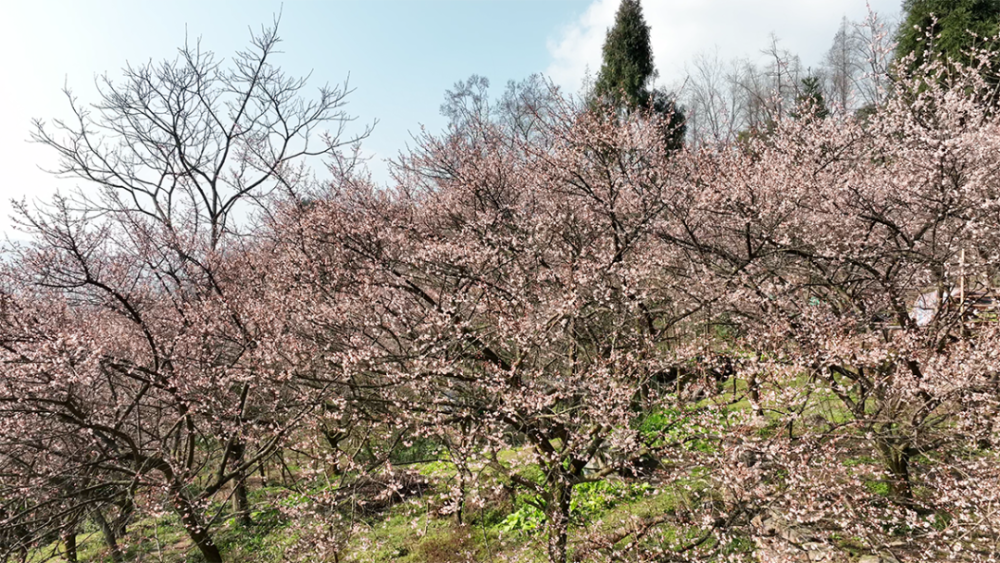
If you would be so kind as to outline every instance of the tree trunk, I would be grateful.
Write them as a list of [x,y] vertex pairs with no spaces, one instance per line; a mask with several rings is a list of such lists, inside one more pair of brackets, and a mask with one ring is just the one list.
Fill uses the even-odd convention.
[[463,525],[464,512],[466,496],[466,469],[464,461],[458,466],[459,488],[459,495],[458,504],[456,512],[456,522],[459,526]]
[[78,559],[77,550],[77,537],[75,529],[71,528],[63,533],[63,540],[65,551],[65,559],[67,563],[77,563]]
[[883,442],[879,444],[880,452],[891,475],[891,479],[890,486],[894,497],[906,503],[912,503],[913,497],[909,467],[909,460],[910,456],[905,447],[901,448],[887,442]]
[[572,489],[568,482],[561,476],[558,475],[549,479],[549,486],[550,496],[547,508],[548,548],[549,563],[567,563],[567,543]]
[[747,381],[750,394],[750,397],[754,407],[754,411],[757,416],[764,416],[764,411],[761,404],[760,391],[760,387],[756,375],[754,375]]
[[135,505],[132,495],[133,491],[130,491],[119,506],[119,511],[118,515],[113,522],[113,527],[117,536],[121,537],[127,533],[128,524],[130,523],[135,510]]
[[[251,513],[249,505],[246,481],[247,473],[241,470],[234,480],[233,509],[237,519],[241,526],[248,527],[252,525]],[[234,465],[238,466],[243,463],[245,452],[245,445],[241,442],[236,442],[233,446],[233,451]]]
[[[265,465],[263,461],[257,465],[258,469],[261,480],[262,487],[268,487],[268,482]],[[339,475],[339,473],[336,474]]]
[[29,539],[27,534],[23,527],[19,526],[14,530],[17,538],[18,550],[20,557],[21,563],[27,563],[29,556]]
[[175,483],[171,488],[171,493],[173,498],[175,510],[179,516],[190,538],[202,554],[207,563],[222,563],[223,559],[219,550],[212,540],[202,522],[197,508],[193,506],[180,485]]
[[237,520],[242,527],[248,527],[253,524],[248,498],[248,494],[246,485],[244,475],[238,476],[234,486],[233,505],[233,509],[236,514]]
[[93,516],[101,529],[107,546],[111,554],[112,559],[114,563],[120,563],[124,561],[124,557],[117,542],[118,537],[114,528],[107,520],[99,508],[93,511]]

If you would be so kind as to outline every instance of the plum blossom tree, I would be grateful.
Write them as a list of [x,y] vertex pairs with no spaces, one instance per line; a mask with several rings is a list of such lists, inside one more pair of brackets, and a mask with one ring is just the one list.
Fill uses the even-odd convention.
[[[276,193],[292,194],[306,183],[302,160],[335,152],[348,117],[342,112],[346,87],[323,87],[312,101],[300,97],[306,81],[284,75],[272,62],[279,39],[274,26],[252,36],[251,45],[226,67],[198,45],[181,48],[177,60],[126,68],[121,83],[106,77],[99,82],[100,102],[83,107],[68,93],[75,122],[55,121],[54,130],[39,120],[33,138],[61,156],[55,173],[84,180],[86,187],[34,209],[21,204],[19,224],[31,241],[9,249],[11,261],[6,264],[1,360],[6,369],[0,390],[0,459],[18,475],[21,490],[54,491],[50,498],[30,496],[26,507],[5,519],[3,526],[29,531],[43,510],[69,515],[85,508],[92,516],[121,499],[114,511],[124,518],[140,498],[147,513],[161,504],[175,513],[207,562],[223,560],[210,534],[219,514],[209,512],[210,500],[232,495],[238,517],[250,522],[245,485],[248,473],[280,449],[292,429],[323,402],[327,387],[298,379],[295,343],[283,327],[287,319],[268,305],[271,252],[252,231],[253,219]],[[49,531],[39,525],[31,542]]]
[[[314,295],[306,307],[325,321],[343,347],[330,356],[336,372],[346,372],[393,416],[426,436],[448,441],[460,428],[474,444],[463,462],[487,467],[509,485],[530,491],[547,514],[550,561],[566,561],[570,502],[574,485],[598,479],[666,446],[644,438],[633,425],[641,413],[657,408],[657,394],[640,392],[671,360],[656,349],[667,340],[672,326],[702,306],[680,289],[684,282],[667,274],[684,269],[679,257],[652,237],[685,172],[685,162],[668,158],[656,122],[644,115],[622,123],[563,104],[554,115],[537,121],[538,137],[525,136],[470,113],[463,136],[426,137],[419,152],[400,163],[398,190],[380,191],[362,179],[347,179],[297,217],[288,248],[304,267],[298,277],[304,295]],[[544,475],[539,481],[525,476],[526,463],[538,464]],[[526,453],[514,463],[500,456],[511,447]],[[591,472],[588,467],[600,457],[608,464]]]
[[[779,118],[770,137],[749,142],[749,150],[707,150],[668,157],[654,140],[656,127],[569,112],[546,122],[541,142],[517,141],[484,119],[464,123],[474,134],[426,139],[421,151],[401,164],[396,192],[379,191],[362,179],[343,179],[330,197],[297,214],[299,236],[291,246],[307,274],[296,277],[311,309],[345,345],[330,358],[385,408],[390,420],[447,443],[460,431],[474,435],[461,454],[461,465],[487,467],[507,483],[531,492],[547,516],[549,560],[568,558],[568,507],[575,485],[603,477],[645,455],[703,466],[720,498],[701,504],[686,525],[668,517],[648,519],[626,549],[603,537],[592,542],[596,552],[641,560],[715,559],[732,545],[754,540],[764,558],[788,559],[805,550],[841,549],[838,537],[857,538],[861,549],[903,557],[910,551],[989,553],[991,534],[953,540],[979,525],[992,525],[992,446],[996,425],[996,329],[970,324],[968,303],[941,308],[926,326],[910,317],[911,303],[923,292],[954,295],[959,282],[972,294],[996,283],[997,193],[990,158],[995,116],[978,101],[991,87],[971,68],[943,84],[937,75],[955,67],[927,65],[922,79],[898,83],[869,121]],[[689,413],[679,440],[642,435],[635,422],[678,399],[668,394],[643,392],[658,374],[727,350],[753,408],[732,411],[714,400]],[[687,439],[714,444],[695,455],[679,446]],[[638,538],[659,535],[668,549],[648,550]],[[686,528],[687,542],[667,539],[678,525]],[[524,464],[540,466],[543,478],[531,479]],[[894,542],[901,533],[916,547],[902,549]],[[524,452],[515,462],[500,454],[511,449]],[[958,280],[958,257],[969,257]],[[611,464],[594,468],[600,456]]]
[[[716,466],[734,498],[812,525],[812,535],[786,546],[785,558],[812,540],[835,545],[834,535],[856,537],[866,549],[902,556],[919,551],[939,557],[961,550],[975,560],[991,553],[995,536],[971,532],[978,526],[995,526],[991,503],[996,501],[992,445],[996,429],[996,326],[974,316],[974,301],[996,287],[999,188],[995,179],[996,113],[979,102],[995,91],[977,67],[927,61],[911,79],[897,81],[883,106],[865,122],[782,121],[767,142],[755,142],[751,156],[735,152],[715,154],[698,183],[702,188],[682,231],[672,240],[691,249],[711,274],[728,280],[732,291],[712,306],[733,326],[736,347],[755,355],[754,377],[764,376],[760,398],[779,433],[739,435],[728,444],[729,461]],[[919,323],[910,310],[917,297],[930,292],[942,302],[927,323]],[[845,468],[843,457],[852,450],[866,461]],[[903,535],[916,545],[913,552],[895,543],[892,534]],[[884,490],[884,498],[874,501],[872,490]]]
[[[673,151],[662,142],[671,125],[663,114],[583,112],[533,81],[491,107],[478,80],[463,85],[450,97],[453,126],[441,136],[428,135],[397,164],[393,188],[378,187],[333,140],[310,148],[314,128],[343,122],[340,89],[300,102],[301,84],[269,66],[276,38],[270,29],[229,73],[193,48],[174,63],[127,71],[125,85],[111,84],[95,116],[77,110],[78,124],[36,134],[64,157],[62,170],[101,187],[20,214],[32,241],[10,248],[0,279],[0,550],[26,560],[60,533],[64,558],[73,559],[77,526],[87,518],[101,527],[112,559],[124,560],[123,532],[133,514],[175,513],[206,561],[223,560],[213,534],[223,514],[247,515],[246,476],[294,442],[310,507],[285,510],[302,542],[287,557],[338,559],[353,528],[340,514],[420,488],[395,463],[396,450],[422,440],[443,447],[458,476],[442,510],[462,522],[496,490],[515,491],[544,513],[549,561],[794,561],[876,554],[886,559],[994,561],[998,543],[1000,339],[995,303],[1000,263],[1000,185],[996,178],[1000,131],[987,52],[963,62],[925,61],[916,73],[871,83],[874,107],[865,120],[774,108],[767,135]],[[573,529],[571,505],[582,484],[647,470],[685,501],[614,531]],[[332,178],[325,188],[308,183],[302,157],[328,156]]]

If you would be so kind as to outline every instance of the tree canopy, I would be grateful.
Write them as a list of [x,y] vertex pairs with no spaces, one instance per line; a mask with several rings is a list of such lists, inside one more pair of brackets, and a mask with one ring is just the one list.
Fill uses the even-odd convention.
[[609,29],[603,48],[603,62],[592,93],[593,101],[629,111],[642,108],[664,119],[660,124],[665,145],[672,151],[682,146],[686,130],[684,114],[679,107],[673,94],[662,88],[651,88],[651,82],[657,77],[650,39],[650,27],[645,21],[639,0],[622,0],[613,27]]
[[648,84],[656,76],[650,39],[650,26],[646,24],[639,0],[623,0],[617,13],[614,26],[609,29],[603,48],[603,63],[595,84],[595,96],[612,102],[616,105],[622,105],[634,108],[646,106],[649,96]]
[[896,54],[899,59],[911,54],[915,55],[914,60],[906,66],[912,71],[931,54],[945,55],[955,60],[971,62],[968,55],[969,49],[982,44],[997,35],[1000,30],[1000,0],[904,0],[902,7],[902,24],[898,30]]
[[[265,27],[229,67],[206,52],[184,47],[175,61],[127,68],[123,80],[103,79],[94,105],[70,100],[74,121],[36,122],[34,139],[60,156],[57,172],[85,182],[80,191],[16,210],[26,241],[0,244],[0,387],[0,561],[201,560],[211,563],[533,561],[595,563],[928,560],[995,562],[1000,535],[1000,291],[1000,112],[978,101],[997,90],[985,68],[934,58],[886,83],[866,120],[824,115],[821,82],[781,69],[788,57],[772,43],[775,74],[748,77],[787,95],[757,110],[768,133],[673,150],[664,142],[674,99],[653,89],[644,107],[582,107],[537,77],[513,85],[491,106],[485,78],[474,76],[447,93],[445,132],[421,133],[393,165],[394,186],[376,184],[344,133],[346,86],[306,95],[304,82],[275,67],[277,30]],[[331,176],[320,182],[312,175],[311,157],[323,158]]]

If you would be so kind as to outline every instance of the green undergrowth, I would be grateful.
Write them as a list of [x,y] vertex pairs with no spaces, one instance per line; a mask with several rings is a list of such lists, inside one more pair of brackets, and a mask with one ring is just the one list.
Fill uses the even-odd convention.
[[[610,510],[620,505],[634,503],[644,497],[655,493],[653,487],[645,482],[627,482],[619,480],[608,480],[583,483],[576,486],[570,503],[570,520],[577,525],[587,525]],[[535,533],[544,529],[545,521],[544,511],[540,507],[542,501],[533,495],[526,495],[518,499],[515,510],[508,515],[499,523],[498,528],[501,532],[509,534],[518,532]]]
[[[466,519],[460,525],[454,515],[444,516],[433,512],[434,503],[423,499],[413,499],[392,508],[389,513],[363,533],[353,539],[345,560],[354,562],[389,563],[492,561],[502,555],[504,560],[526,561],[545,561],[545,517],[539,499],[523,495],[494,506],[487,505],[466,515]],[[640,519],[659,516],[694,502],[688,491],[657,489],[649,483],[640,481],[611,480],[580,484],[575,487],[571,508],[570,550],[585,536],[592,533],[609,534]]]
[[[788,432],[787,420],[780,415],[781,405],[762,405],[762,415],[753,415],[743,382],[721,382],[724,394],[639,415],[633,425],[653,448],[664,446],[676,455],[656,470],[638,474],[613,474],[603,480],[576,484],[570,506],[569,552],[578,562],[596,561],[633,544],[647,550],[670,549],[697,541],[702,527],[687,516],[718,504],[722,493],[713,488],[712,475],[696,461],[719,454],[720,437],[739,421],[753,420],[747,435],[766,440]],[[454,493],[462,477],[455,463],[433,443],[421,441],[393,461],[426,481],[426,485],[392,502],[361,509],[351,516],[352,526],[339,552],[325,561],[371,563],[545,561],[547,531],[544,500],[494,473],[488,464],[480,462],[467,468],[475,475],[466,479],[469,496],[460,516],[455,512]],[[291,561],[291,548],[309,544],[293,514],[306,514],[315,495],[335,492],[336,483],[328,483],[310,490],[255,486],[250,488],[253,525],[243,527],[231,513],[228,503],[219,501],[212,509],[218,517],[212,534],[228,563],[273,563]],[[203,561],[200,554],[180,527],[175,514],[133,522],[123,544],[127,560],[172,563]],[[848,446],[839,462],[877,501],[886,502],[891,493],[876,453],[867,447],[849,424],[837,431]],[[795,434],[812,431],[826,432],[850,418],[832,401],[824,400],[796,420]],[[495,461],[509,470],[516,468],[521,479],[541,484],[546,478],[526,447],[500,452]],[[100,533],[91,524],[78,535],[80,563],[112,561]],[[744,538],[729,536],[718,547],[720,555],[750,553],[755,545]],[[32,555],[31,563],[62,562],[57,541]],[[616,538],[599,556],[587,551],[594,538]],[[860,554],[864,552],[856,538],[839,538],[843,551]],[[937,462],[932,453],[913,460],[916,473]],[[631,532],[652,519],[658,522],[655,533],[635,535]],[[946,528],[948,514],[933,514],[936,527]],[[988,455],[971,446],[967,456]],[[775,478],[780,478],[784,470],[775,469]],[[925,493],[915,487],[918,498]]]
[[[460,562],[505,560],[524,561],[545,561],[545,522],[539,499],[524,495],[489,499],[465,512],[461,524],[455,514],[442,512],[443,499],[448,487],[439,486],[390,507],[383,512],[367,515],[359,521],[346,547],[336,557],[339,562],[374,563]],[[705,490],[707,481],[696,474],[668,486],[637,480],[613,479],[579,484],[575,487],[571,507],[570,547],[573,552],[591,534],[611,534],[642,519],[655,517],[693,506]],[[253,512],[253,526],[240,526],[232,515],[223,514],[213,536],[228,561],[244,563],[268,563],[286,561],[285,552],[299,540],[298,532],[281,510],[308,503],[307,495],[297,495],[276,489],[261,488],[251,491],[251,501],[257,506],[274,506]],[[202,562],[201,555],[186,536],[173,515],[133,523],[125,543],[127,561]],[[79,561],[88,563],[112,561],[100,534],[91,530],[79,536]],[[445,484],[453,473],[440,461],[416,470],[441,478]],[[54,555],[60,545],[54,543],[43,558],[40,553],[31,563],[65,561]],[[676,534],[667,529],[666,538]]]

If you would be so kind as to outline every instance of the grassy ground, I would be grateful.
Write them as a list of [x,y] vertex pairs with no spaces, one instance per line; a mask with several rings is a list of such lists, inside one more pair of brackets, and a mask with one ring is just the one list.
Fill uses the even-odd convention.
[[[449,482],[456,474],[451,463],[438,461],[414,466],[433,486],[384,510],[360,516],[345,549],[335,559],[340,562],[375,563],[455,562],[512,560],[528,562],[545,560],[545,534],[543,514],[530,503],[530,497],[514,494],[488,498],[481,505],[466,510],[461,524],[456,515],[442,513]],[[697,501],[698,491],[704,489],[705,481],[693,474],[681,489],[658,486],[654,481],[617,479],[578,486],[574,492],[570,550],[582,549],[590,536],[626,529],[640,519],[669,513]],[[256,506],[274,506],[253,514],[254,526],[242,527],[232,517],[224,517],[213,535],[227,561],[246,563],[274,563],[284,560],[284,552],[298,540],[290,521],[278,508],[296,498],[279,489],[260,488],[253,491],[251,499]],[[158,519],[148,519],[133,523],[123,543],[128,561],[197,562],[203,560],[172,514]],[[90,563],[111,561],[110,553],[97,530],[86,530],[78,536],[78,561]],[[32,563],[65,561],[58,555],[61,545],[54,543],[34,556]]]
[[[427,483],[393,503],[358,509],[345,536],[338,538],[343,547],[326,561],[368,563],[546,561],[544,517],[529,494],[500,486],[500,480],[490,478],[488,467],[475,468],[480,475],[478,491],[473,489],[461,517],[446,508],[459,476],[455,466],[446,459],[405,465],[407,469]],[[667,469],[630,479],[615,476],[607,481],[579,485],[574,489],[568,550],[583,561],[599,542],[617,538],[615,546],[636,542],[691,541],[698,529],[684,518],[704,503],[714,502],[718,497],[704,468],[675,463]],[[252,514],[253,526],[241,526],[222,503],[216,506],[220,516],[212,535],[227,561],[246,563],[274,563],[290,560],[288,555],[306,541],[293,513],[309,504],[309,495],[255,483],[251,490],[251,505],[259,508]],[[123,543],[127,560],[174,563],[202,561],[201,556],[178,524],[176,515],[134,522]],[[842,463],[862,477],[873,475],[865,484],[874,495],[888,495],[887,484],[874,476],[878,463],[869,448],[845,452]],[[700,430],[675,422],[686,420],[684,411],[664,411],[648,416],[639,429],[652,435],[662,428],[671,429],[661,437],[668,442]],[[834,400],[818,400],[801,418],[799,432],[811,426],[837,424],[846,416]],[[80,562],[93,563],[112,560],[97,529],[85,529],[78,537]],[[727,393],[714,399],[717,415],[724,418],[729,411],[751,412],[742,382],[737,386],[726,384]],[[789,431],[776,415],[768,414],[757,431],[762,438]],[[732,536],[721,551],[751,553],[756,547],[747,540]],[[58,542],[34,555],[31,563],[60,562]],[[657,518],[663,520],[655,538],[638,538],[642,522]],[[685,445],[693,451],[712,454],[715,447],[713,440],[697,440]],[[501,453],[500,461],[507,464],[527,452],[514,450]],[[525,478],[539,478],[537,466],[523,468]],[[697,409],[709,404],[704,400],[689,407]],[[851,552],[849,539],[844,539],[844,552]]]
[[[445,509],[448,494],[458,480],[455,465],[444,459],[407,465],[407,469],[421,475],[429,485],[418,493],[382,509],[358,514],[344,549],[330,561],[368,563],[464,562],[469,561],[545,561],[546,532],[543,513],[533,505],[531,495],[499,487],[484,468],[478,468],[481,502],[469,504],[460,519]],[[571,553],[587,551],[594,538],[622,533],[643,519],[681,512],[699,502],[709,483],[695,468],[669,484],[654,474],[636,480],[615,477],[607,481],[579,485],[574,489],[569,545]],[[265,507],[252,514],[253,526],[243,527],[227,512],[229,505],[218,503],[219,521],[212,534],[227,561],[246,563],[274,563],[287,560],[284,554],[302,538],[287,513],[307,504],[309,495],[291,494],[288,489],[262,487],[257,482],[251,489],[251,506]],[[202,561],[201,555],[179,525],[176,515],[168,514],[162,517],[134,522],[121,543],[128,560],[173,563]],[[81,563],[111,561],[110,553],[97,529],[86,528],[78,537],[78,558]],[[35,555],[31,563],[63,563],[60,544],[55,542]],[[679,412],[663,412],[649,418],[642,429],[653,432],[684,414]],[[501,452],[499,462],[507,464],[528,453],[524,450]],[[521,470],[525,477],[541,479],[541,470],[529,465]],[[745,409],[750,405],[744,400],[728,408]],[[693,442],[691,448],[710,448],[709,443]],[[675,428],[674,433],[691,431],[682,425]],[[626,534],[621,542],[631,541]]]

